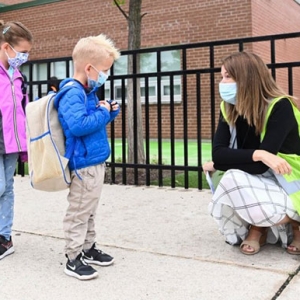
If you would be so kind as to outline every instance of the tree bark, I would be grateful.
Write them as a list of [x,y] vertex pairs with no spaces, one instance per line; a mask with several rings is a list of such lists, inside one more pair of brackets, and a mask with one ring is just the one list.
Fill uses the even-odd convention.
[[[136,76],[127,80],[127,116],[128,130],[127,134],[128,148],[128,163],[141,164],[145,163],[144,143],[143,132],[143,124],[140,87],[140,80]],[[114,1],[118,8],[127,20],[128,24],[128,50],[140,49],[141,45],[141,24],[142,18],[145,14],[141,15],[141,6],[142,0],[129,0],[129,11],[128,16],[116,1]],[[140,72],[140,60],[139,55],[128,55],[128,74],[136,74]]]
[[[128,162],[141,164],[145,163],[144,145],[142,115],[140,85],[140,79],[138,78],[128,79],[127,88],[127,99],[128,131]],[[140,49],[141,43],[141,4],[142,0],[130,0],[129,7],[129,14],[128,25],[129,29],[128,38],[128,50]],[[139,55],[135,55],[135,62],[133,55],[128,55],[128,74],[133,74],[140,73],[140,62]]]

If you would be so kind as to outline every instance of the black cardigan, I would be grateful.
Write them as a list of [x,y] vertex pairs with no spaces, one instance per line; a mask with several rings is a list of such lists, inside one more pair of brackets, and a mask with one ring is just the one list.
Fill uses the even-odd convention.
[[261,149],[276,154],[279,152],[289,154],[295,154],[300,155],[300,139],[296,119],[294,115],[292,106],[289,100],[285,98],[276,103],[273,108],[268,120],[265,137],[260,144],[260,136],[255,134],[255,128],[248,125],[246,121],[243,117],[239,117],[236,122],[237,140],[238,149],[233,149],[229,148],[230,134],[229,127],[220,113],[219,123],[217,129],[213,142],[212,157],[215,169],[226,171],[229,169],[239,169],[251,174],[263,174],[269,167],[261,162],[254,162],[252,158],[254,150]]

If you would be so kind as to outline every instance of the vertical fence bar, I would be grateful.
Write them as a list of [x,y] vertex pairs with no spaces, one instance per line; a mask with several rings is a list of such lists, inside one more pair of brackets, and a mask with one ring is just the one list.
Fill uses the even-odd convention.
[[174,75],[170,75],[169,79],[170,85],[170,151],[171,167],[172,165],[171,172],[171,186],[173,189],[176,185],[176,180],[175,175],[176,177],[174,166],[176,165],[175,156],[175,122],[174,103]]
[[[182,84],[183,90],[183,130],[184,150],[184,166],[187,167],[188,165],[188,107],[187,80],[187,75],[184,71],[183,76]],[[186,49],[183,49],[182,54],[182,70],[185,71],[187,70],[187,54]],[[189,181],[189,173],[187,168],[185,168],[184,171],[184,187],[188,189]]]
[[244,49],[244,45],[242,41],[240,41],[239,44],[239,52],[242,52]]
[[213,70],[214,68],[214,46],[210,46],[209,48],[210,54],[209,52],[210,62],[210,70],[211,68],[210,77],[210,87],[211,105],[211,132],[212,142],[213,140],[213,139],[215,131],[215,75]]
[[149,114],[149,78],[147,75],[145,78],[145,106],[144,104],[145,110],[145,146],[146,166],[146,185],[149,186],[150,184],[150,167],[149,169],[150,161],[150,128],[149,119],[150,121]]
[[198,171],[198,189],[202,189],[202,167],[200,169],[200,166],[202,166],[202,142],[201,137],[202,137],[201,132],[202,132],[201,121],[201,74],[197,72],[196,77],[196,97],[197,117],[197,160],[199,168]]
[[[114,183],[115,179],[116,172],[115,165],[115,126],[114,122],[111,122],[110,131],[111,150],[111,160],[112,164],[110,165],[111,171],[110,169],[111,174],[111,178]],[[114,72],[114,68],[112,67],[110,71],[110,94],[110,98],[109,100],[114,99],[115,99],[114,92],[114,78],[113,80]],[[105,84],[101,87],[103,87],[103,91],[104,95],[103,99],[107,100],[108,99],[105,99]]]
[[[275,40],[273,39],[271,39],[270,42],[271,59],[271,65],[275,64],[276,59],[275,48]],[[272,77],[273,75],[274,80],[276,80],[276,68],[273,66],[272,66],[271,71]]]
[[288,67],[288,91],[289,95],[293,95],[293,72],[292,67]]
[[[50,79],[51,75],[51,63],[49,62],[47,62],[47,81]],[[48,91],[49,82],[47,85],[47,93]]]
[[[136,76],[134,76],[133,79],[133,118],[134,146],[134,181],[135,185],[138,185],[138,170],[137,166],[138,160],[138,138],[137,123],[138,125],[137,118],[138,120],[137,111],[138,111],[137,106],[137,80],[138,80]],[[133,74],[136,75],[138,71],[137,68],[137,52],[135,52],[131,55],[133,55]]]
[[161,167],[163,163],[162,158],[162,122],[161,105],[162,99],[161,78],[161,74],[160,76],[161,70],[161,51],[157,51],[156,60],[157,58],[156,64],[157,62],[157,130],[158,138],[157,136],[158,142],[158,166],[159,164],[158,171],[158,184],[160,187],[163,186],[162,169],[162,167]]
[[70,61],[68,58],[66,61],[66,76],[67,78],[70,77]]
[[126,137],[127,136],[126,131],[127,131],[126,124],[127,115],[126,114],[126,99],[127,93],[126,91],[125,78],[121,79],[121,83],[122,101],[122,184],[125,184],[126,186],[127,179],[126,164],[127,160],[126,156],[127,152],[127,148],[126,146],[127,142]]
[[29,79],[28,77],[29,83],[28,82],[29,86],[29,100],[32,101],[33,99],[33,84],[32,86],[33,78],[33,64],[29,64]]

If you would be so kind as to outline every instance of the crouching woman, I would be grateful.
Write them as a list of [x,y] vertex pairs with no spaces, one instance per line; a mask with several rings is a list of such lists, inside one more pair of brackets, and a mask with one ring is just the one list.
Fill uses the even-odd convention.
[[231,55],[224,59],[221,69],[222,80],[219,85],[219,90],[222,100],[220,118],[214,139],[212,154],[213,161],[203,164],[203,172],[225,171],[209,205],[209,212],[216,221],[221,232],[229,244],[240,245],[240,249],[243,254],[250,255],[259,252],[261,246],[268,242],[274,244],[278,242],[291,254],[300,254],[300,233],[299,228],[300,222],[300,139],[299,135],[300,125],[300,114],[292,96],[286,94],[274,81],[267,67],[259,56],[252,53],[240,52]]

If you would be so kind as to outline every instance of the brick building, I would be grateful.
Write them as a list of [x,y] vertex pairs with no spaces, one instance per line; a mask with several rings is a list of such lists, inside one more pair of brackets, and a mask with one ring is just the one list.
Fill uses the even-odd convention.
[[[175,2],[170,0],[143,0],[142,12],[147,14],[142,19],[142,48],[194,43],[219,40],[295,32],[300,31],[300,0],[216,0],[212,1],[202,0],[179,0]],[[36,60],[48,58],[69,57],[75,44],[80,37],[105,33],[114,40],[117,46],[122,50],[127,50],[127,22],[112,0],[38,0],[34,1],[8,0],[0,0],[0,18],[5,21],[18,20],[24,23],[33,32],[35,43],[30,55],[31,60]],[[276,41],[276,62],[300,61],[300,38],[296,39]],[[201,123],[203,128],[202,137],[208,138],[210,134],[210,78],[203,76],[202,85]],[[187,67],[209,68],[209,47],[187,51]],[[260,42],[247,45],[246,50],[253,51],[262,56],[266,63],[270,63],[270,43]],[[178,97],[175,110],[175,134],[177,138],[182,138],[182,98]],[[220,66],[220,59],[229,53],[239,50],[237,46],[228,46],[215,48],[215,66]],[[152,92],[153,104],[150,109],[151,130],[151,136],[155,137],[157,123],[155,101],[156,92],[154,83]],[[196,116],[191,110],[188,121],[189,127],[188,132],[189,138],[197,138],[196,121]],[[191,75],[188,81],[188,101],[191,106],[195,101],[195,83]],[[300,98],[300,70],[294,69],[293,80],[294,94]],[[170,113],[163,109],[162,118],[164,125],[163,137],[167,137],[169,132]],[[276,78],[287,91],[287,70],[277,70]],[[180,66],[181,53],[172,52],[173,57],[166,57],[166,61],[176,69],[176,64]],[[36,80],[47,79],[42,65],[36,71]],[[64,76],[62,69],[57,65],[51,71],[52,75]],[[120,0],[122,8],[127,11],[129,0]],[[180,77],[177,93],[181,94],[180,87]],[[146,62],[151,64],[151,54]],[[119,125],[120,119],[116,123],[117,131]],[[216,76],[215,83],[220,79]],[[169,86],[163,87],[167,91]]]

